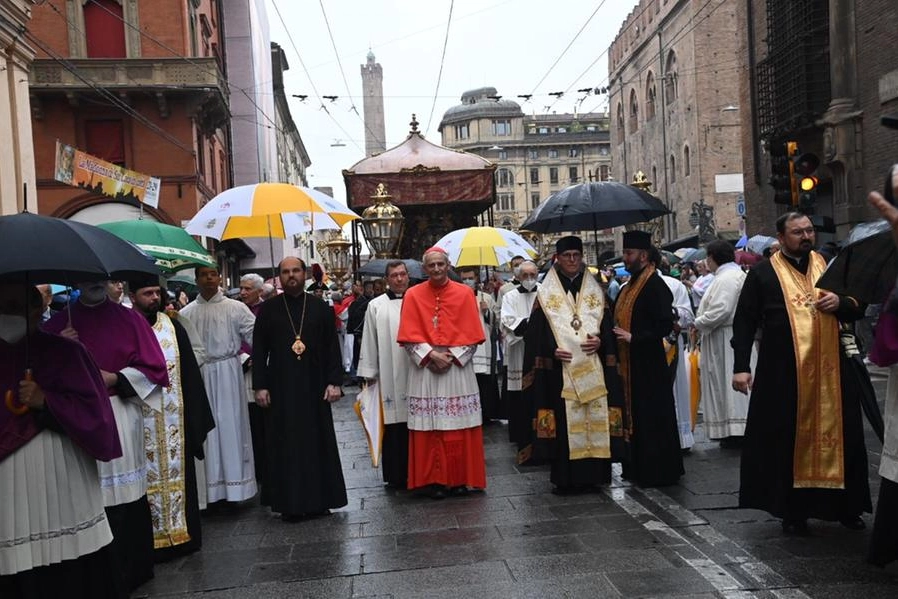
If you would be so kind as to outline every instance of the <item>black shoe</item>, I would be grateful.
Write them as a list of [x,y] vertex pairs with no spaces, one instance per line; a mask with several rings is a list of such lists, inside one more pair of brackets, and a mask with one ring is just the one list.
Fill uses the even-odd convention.
[[857,531],[863,530],[867,527],[864,521],[860,516],[853,516],[840,519],[840,524],[846,528]]
[[784,518],[782,522],[782,529],[784,534],[798,536],[807,536],[809,532],[807,521],[806,519],[792,518]]
[[441,500],[447,498],[447,491],[443,486],[438,486],[430,492],[428,496],[432,499],[437,500]]
[[450,491],[451,496],[464,496],[468,495],[469,491],[466,486],[459,486],[453,487]]

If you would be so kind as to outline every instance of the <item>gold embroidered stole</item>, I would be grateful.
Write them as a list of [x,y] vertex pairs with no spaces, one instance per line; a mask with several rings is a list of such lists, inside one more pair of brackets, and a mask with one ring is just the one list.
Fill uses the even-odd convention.
[[824,272],[826,265],[822,257],[814,251],[810,253],[807,275],[803,275],[793,267],[779,251],[770,260],[782,288],[791,327],[795,354],[798,393],[793,468],[793,487],[798,488],[844,488],[844,457],[839,352],[839,326],[837,318],[831,314],[818,311],[814,305],[817,295],[814,284]]
[[154,545],[156,549],[178,545],[189,541],[186,518],[187,501],[186,484],[186,460],[192,458],[185,455],[184,406],[181,381],[180,358],[175,329],[169,317],[163,313],[159,313],[153,329],[165,357],[171,386],[162,389],[162,412],[157,412],[144,407],[144,434],[148,471],[148,489],[147,493],[154,533]]
[[[631,332],[633,308],[638,297],[647,282],[655,273],[655,266],[648,264],[634,282],[632,278],[627,284],[623,286],[617,299],[614,316],[616,326]],[[625,393],[627,420],[624,430],[624,439],[629,439],[633,432],[632,407],[632,395],[630,369],[630,344],[619,340],[617,345],[618,349],[618,365]]]
[[589,458],[610,458],[610,438],[608,418],[607,393],[602,366],[597,354],[586,355],[579,346],[586,341],[587,334],[598,334],[604,311],[604,294],[594,277],[585,272],[575,305],[572,294],[565,292],[555,268],[549,270],[542,284],[537,290],[539,302],[549,324],[558,347],[570,351],[573,357],[570,363],[562,363],[563,385],[561,396],[565,401],[569,451],[570,460]]

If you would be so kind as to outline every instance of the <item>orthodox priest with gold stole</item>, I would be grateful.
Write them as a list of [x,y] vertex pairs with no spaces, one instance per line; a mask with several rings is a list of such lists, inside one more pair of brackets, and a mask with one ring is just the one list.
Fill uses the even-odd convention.
[[[826,265],[822,257],[813,250],[816,232],[808,216],[791,211],[778,218],[776,226],[781,249],[771,259],[756,266],[749,273],[743,285],[733,323],[734,370],[733,388],[744,393],[751,392],[741,463],[739,507],[764,510],[783,519],[784,534],[807,534],[807,518],[839,521],[848,528],[858,530],[866,527],[860,515],[872,511],[859,395],[850,376],[843,376],[847,359],[840,349],[839,324],[863,318],[865,307],[853,298],[814,288]],[[761,342],[754,379],[748,363],[757,330],[761,330]]]
[[566,236],[556,242],[556,264],[547,274],[537,292],[537,297],[525,336],[525,354],[523,371],[522,392],[525,403],[533,406],[533,444],[525,447],[519,454],[519,462],[526,462],[532,453],[551,462],[551,480],[556,494],[568,494],[586,491],[596,486],[610,482],[613,438],[620,440],[622,417],[620,404],[609,409],[609,394],[606,385],[604,348],[613,347],[613,342],[602,343],[602,335],[610,338],[610,327],[606,321],[604,292],[594,277],[584,270],[582,241],[576,236]]
[[672,293],[650,260],[652,249],[650,234],[642,231],[626,231],[623,236],[623,261],[631,277],[618,296],[614,311],[615,325],[613,330],[618,344],[619,370],[621,375],[629,420],[623,423],[628,455],[623,464],[623,477],[643,487],[674,485],[684,472],[673,391],[673,387],[663,341],[673,330],[674,316]]

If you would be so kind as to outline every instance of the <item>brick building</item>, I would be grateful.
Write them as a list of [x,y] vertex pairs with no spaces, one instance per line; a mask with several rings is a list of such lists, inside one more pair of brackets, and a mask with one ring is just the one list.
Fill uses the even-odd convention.
[[57,140],[124,167],[162,179],[159,209],[146,208],[147,217],[178,226],[193,216],[201,205],[232,183],[228,126],[228,89],[224,71],[219,0],[156,0],[149,2],[106,0],[77,1],[50,0],[34,8],[30,27],[37,53],[29,79],[37,185],[41,213],[94,223],[135,217],[137,207],[54,181],[55,144]]
[[880,126],[882,114],[898,113],[898,10],[893,0],[770,0],[739,4],[737,16],[741,30],[746,32],[746,52],[751,65],[741,89],[741,104],[753,109],[741,112],[748,230],[773,233],[775,216],[789,207],[773,203],[773,190],[769,184],[771,154],[788,141],[796,141],[801,152],[815,154],[822,162],[816,173],[820,181],[813,209],[817,216],[831,218],[838,238],[844,237],[852,224],[873,217],[866,204],[867,191],[882,188],[887,168],[898,160],[898,132]]
[[611,123],[611,144],[615,179],[628,182],[641,170],[653,184],[653,190],[673,212],[665,218],[663,236],[667,243],[706,241],[714,237],[735,238],[739,236],[741,219],[737,211],[742,188],[743,170],[740,137],[740,81],[746,70],[745,41],[736,19],[738,0],[723,0],[713,3],[697,0],[641,0],[624,22],[608,52]]

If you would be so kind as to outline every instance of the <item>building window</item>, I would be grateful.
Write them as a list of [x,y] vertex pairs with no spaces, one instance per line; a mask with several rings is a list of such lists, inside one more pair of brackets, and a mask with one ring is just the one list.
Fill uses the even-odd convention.
[[670,164],[670,168],[669,179],[671,183],[676,183],[676,161],[675,156],[671,155],[669,160]]
[[511,135],[511,121],[506,119],[501,120],[493,120],[491,124],[491,132],[493,136],[507,136]]
[[624,138],[624,111],[622,103],[618,102],[616,113],[617,113],[616,121],[617,123],[617,139],[618,143],[623,142]]
[[609,166],[607,165],[601,165],[599,169],[600,175],[600,181],[607,181],[609,178]]
[[675,52],[672,49],[668,54],[665,66],[664,80],[665,82],[665,100],[668,105],[673,102],[678,98],[677,81],[677,60]]
[[197,170],[200,176],[204,178],[206,173],[205,156],[205,141],[204,136],[199,127],[196,127],[196,154]]
[[572,158],[576,158],[580,156],[580,149],[575,147],[570,147],[568,153],[568,157]]
[[534,167],[529,169],[529,180],[530,184],[537,185],[541,183],[539,176],[539,169]]
[[468,139],[470,135],[469,123],[464,123],[455,125],[455,136],[457,140],[461,140]]
[[608,144],[600,144],[599,149],[599,154],[603,156],[605,156],[609,155],[610,151]]
[[531,209],[535,209],[539,206],[541,199],[541,195],[537,192],[531,192]]
[[652,72],[649,72],[647,77],[646,90],[646,99],[645,116],[646,120],[650,120],[654,118],[656,110],[656,88],[654,76]]
[[557,148],[550,148],[548,151],[548,157],[551,158],[558,158],[558,152]]
[[498,195],[499,211],[514,211],[514,193],[500,193]]
[[549,180],[550,184],[555,185],[559,183],[558,171],[558,167],[549,167]]
[[124,126],[121,119],[104,119],[102,120],[88,120],[84,122],[85,148],[87,153],[114,164],[125,167],[125,155]]
[[562,126],[560,126],[556,128],[556,133],[567,133],[567,128]]
[[683,152],[683,156],[684,176],[689,177],[691,168],[690,165],[690,150],[688,145],[685,145]]
[[529,149],[528,150],[528,158],[531,159],[538,159],[539,157],[539,153],[537,149],[531,149],[533,148]]
[[514,178],[513,174],[511,170],[506,168],[501,168],[496,171],[496,177],[497,187],[503,188],[510,187],[514,185]]
[[572,165],[569,169],[569,180],[571,184],[579,183],[578,167]]
[[127,57],[122,5],[115,0],[92,0],[83,7],[87,56],[89,58],[122,58]]
[[550,132],[549,127],[543,126],[538,128],[538,134],[543,135],[549,134]]
[[631,89],[629,101],[629,131],[634,132],[638,130],[638,111],[639,113],[638,97],[635,89]]
[[498,153],[498,158],[501,160],[507,160],[508,158],[508,154],[506,150],[500,150]]

